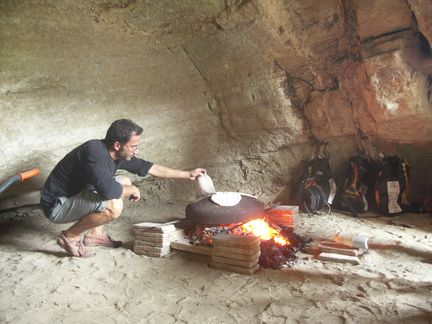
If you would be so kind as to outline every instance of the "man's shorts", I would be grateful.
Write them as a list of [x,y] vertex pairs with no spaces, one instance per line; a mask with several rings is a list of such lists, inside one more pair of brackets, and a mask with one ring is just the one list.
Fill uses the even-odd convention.
[[96,192],[84,190],[74,196],[70,197],[58,197],[57,202],[48,218],[55,223],[68,223],[77,221],[86,215],[90,213],[101,212],[105,210],[107,206],[107,201],[101,200],[100,195]]

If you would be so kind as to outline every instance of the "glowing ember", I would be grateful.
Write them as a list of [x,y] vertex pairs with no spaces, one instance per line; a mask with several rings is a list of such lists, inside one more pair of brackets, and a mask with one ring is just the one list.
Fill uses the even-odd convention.
[[274,242],[281,246],[289,245],[289,241],[279,234],[279,231],[270,226],[267,222],[261,219],[256,219],[246,223],[241,226],[243,232],[247,234],[252,234],[259,237],[263,240],[267,241],[273,238]]

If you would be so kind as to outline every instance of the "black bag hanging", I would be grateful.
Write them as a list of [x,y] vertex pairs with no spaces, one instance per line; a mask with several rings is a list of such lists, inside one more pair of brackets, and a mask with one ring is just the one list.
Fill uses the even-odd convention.
[[328,158],[322,158],[318,156],[313,158],[306,164],[305,173],[299,189],[299,207],[301,211],[310,214],[318,214],[321,209],[325,206],[329,208],[330,213],[330,207],[336,193],[336,186],[332,174]]
[[377,208],[386,215],[396,214],[405,210],[409,206],[408,197],[408,193],[409,175],[410,171],[409,166],[406,161],[397,156],[386,156],[380,161],[378,165],[375,183],[375,200]]
[[350,211],[355,217],[359,213],[363,213],[369,210],[368,196],[372,193],[373,195],[374,177],[373,164],[370,162],[369,157],[365,154],[362,155],[351,157],[349,163],[349,167],[343,188],[340,199],[341,208]]
[[325,195],[323,189],[317,184],[313,178],[305,179],[302,183],[300,187],[299,194],[299,201],[300,199],[299,207],[300,211],[308,213],[309,215],[314,214],[319,214],[319,211],[324,207],[325,203]]

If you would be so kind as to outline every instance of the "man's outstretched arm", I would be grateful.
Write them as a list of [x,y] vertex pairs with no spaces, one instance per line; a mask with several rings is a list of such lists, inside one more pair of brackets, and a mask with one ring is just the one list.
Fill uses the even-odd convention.
[[148,172],[150,175],[162,178],[181,179],[186,179],[195,180],[197,176],[204,174],[206,170],[202,168],[197,168],[192,170],[186,171],[172,169],[161,165],[153,164],[149,170]]

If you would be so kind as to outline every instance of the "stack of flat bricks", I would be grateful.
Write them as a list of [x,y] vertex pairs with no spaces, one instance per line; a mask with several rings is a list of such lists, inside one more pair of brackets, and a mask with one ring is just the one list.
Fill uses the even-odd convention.
[[252,274],[260,267],[258,263],[260,254],[260,238],[253,236],[230,235],[226,234],[213,235],[213,247],[211,250],[211,258],[210,267],[239,273]]
[[168,255],[170,252],[170,246],[171,242],[184,237],[184,230],[176,228],[173,222],[169,223],[160,223],[144,222],[142,223],[134,224],[133,229],[135,236],[135,241],[133,251],[138,254],[154,257],[162,257]]
[[294,216],[298,214],[299,207],[297,206],[292,206],[280,205],[282,206],[277,206],[271,209],[266,211],[265,216],[267,220],[271,223],[281,226],[289,227],[293,227],[294,225]]

